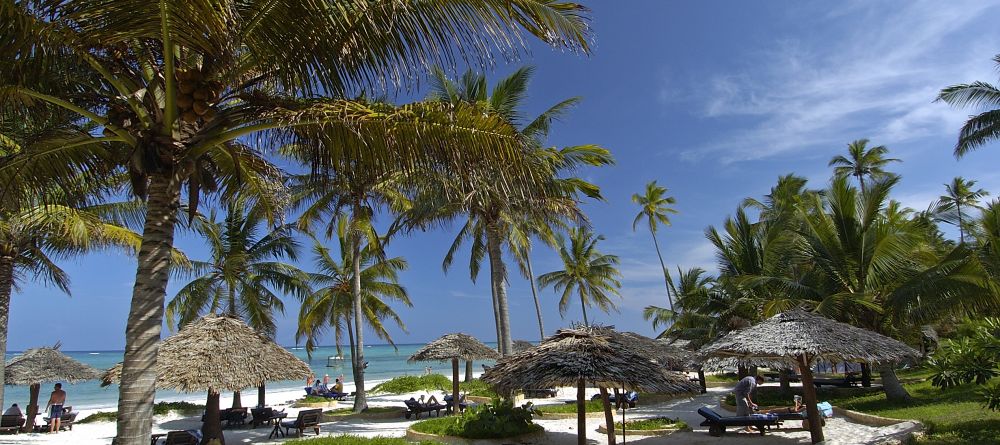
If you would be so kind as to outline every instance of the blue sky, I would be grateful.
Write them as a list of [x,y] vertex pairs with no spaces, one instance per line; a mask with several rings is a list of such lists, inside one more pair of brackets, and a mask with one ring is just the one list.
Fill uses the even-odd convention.
[[[670,1],[588,2],[593,11],[594,51],[588,58],[535,45],[523,62],[537,67],[527,106],[535,114],[566,97],[581,96],[584,101],[553,130],[552,145],[599,144],[612,150],[619,162],[612,167],[581,173],[601,186],[608,201],[584,205],[596,232],[606,235],[603,251],[621,256],[624,276],[620,312],[607,315],[589,311],[592,320],[649,335],[654,331],[640,316],[643,306],[666,303],[662,280],[648,231],[632,232],[631,223],[637,209],[628,198],[652,179],[669,188],[681,212],[659,236],[668,266],[715,268],[714,252],[702,234],[708,225],[720,225],[744,197],[764,195],[780,175],[794,172],[810,179],[811,187],[823,187],[829,178],[828,160],[854,139],[866,138],[889,147],[892,155],[905,161],[891,167],[904,177],[893,198],[920,210],[943,192],[943,184],[956,175],[978,180],[980,186],[1000,194],[1000,146],[992,144],[957,161],[951,154],[958,128],[970,112],[932,102],[939,88],[973,80],[995,81],[998,77],[991,58],[1000,51],[1000,28],[994,26],[1000,3],[976,1],[801,2],[797,1],[744,2],[726,1],[674,2]],[[69,350],[122,349],[135,264],[132,258],[106,252],[60,262],[72,278],[72,298],[50,288],[30,284],[12,298],[9,349],[18,349],[61,342]],[[401,276],[415,307],[398,309],[409,328],[409,334],[393,330],[397,343],[425,342],[448,332],[463,331],[488,341],[495,337],[486,271],[475,285],[470,282],[464,256],[446,276],[440,262],[458,227],[400,238],[390,245],[390,254],[406,256],[412,267]],[[512,272],[509,291],[513,337],[537,341],[537,330],[528,283]],[[571,305],[564,319],[558,314],[556,294],[547,289],[541,292],[547,332],[581,319],[579,307]],[[292,344],[297,305],[290,298],[277,335],[281,344]],[[561,268],[552,252],[537,248],[534,267],[538,274]],[[177,244],[194,258],[204,258],[199,239],[182,233]],[[499,65],[489,73],[496,80],[520,65]],[[170,286],[169,299],[180,285],[175,279]]]

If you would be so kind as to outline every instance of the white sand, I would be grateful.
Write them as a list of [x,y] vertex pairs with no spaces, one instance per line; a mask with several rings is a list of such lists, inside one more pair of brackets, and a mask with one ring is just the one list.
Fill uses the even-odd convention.
[[[652,444],[799,444],[809,444],[809,432],[801,429],[775,430],[762,437],[756,434],[739,434],[731,430],[722,437],[709,437],[706,428],[698,426],[702,419],[696,412],[698,407],[709,406],[717,409],[719,396],[729,389],[711,387],[708,394],[673,401],[656,405],[638,407],[626,413],[628,419],[659,416],[679,417],[694,428],[693,432],[678,433],[665,437],[628,436],[628,443]],[[22,434],[0,437],[0,444],[109,444],[115,433],[115,422],[77,424],[73,430],[54,434]],[[880,428],[870,427],[850,422],[841,418],[829,419],[824,430],[828,444],[870,444],[910,426],[906,423]],[[400,418],[388,420],[366,420],[354,419],[321,424],[322,435],[403,436],[406,430],[414,421]],[[548,420],[542,417],[535,420],[546,429],[546,434],[538,439],[521,443],[576,445],[576,419]],[[252,430],[249,426],[223,430],[228,444],[254,443],[265,444],[280,444],[288,439],[267,439],[272,428],[263,426]],[[171,430],[197,429],[201,427],[200,416],[186,417],[172,414],[155,418],[153,433],[164,433]],[[302,389],[280,391],[272,390],[267,393],[267,405],[282,408],[293,418],[299,409],[289,407],[288,403],[304,395]],[[402,400],[431,394],[426,391],[400,395],[381,395],[368,398],[370,406],[391,406],[402,407]],[[597,432],[597,427],[604,422],[603,417],[589,417],[587,421],[589,444],[607,444],[607,436]],[[537,405],[575,400],[575,389],[563,388],[556,399],[542,399],[532,400]],[[256,402],[256,390],[249,390],[241,395],[245,406]],[[204,404],[204,395],[193,395],[183,400]],[[222,396],[220,403],[222,407],[231,406],[231,394]],[[494,441],[483,440],[476,443],[501,445],[510,441]],[[91,412],[81,412],[79,418],[85,418]],[[350,402],[341,402],[340,407],[350,407]],[[349,384],[344,390],[353,391]],[[368,386],[373,386],[379,382],[370,382]],[[440,399],[442,393],[433,394]],[[618,412],[615,420],[621,420]]]

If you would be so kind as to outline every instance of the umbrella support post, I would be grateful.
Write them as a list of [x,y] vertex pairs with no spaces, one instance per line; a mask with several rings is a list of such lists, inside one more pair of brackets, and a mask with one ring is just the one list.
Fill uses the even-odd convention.
[[34,383],[29,386],[29,402],[26,413],[26,421],[23,427],[23,432],[32,432],[34,425],[34,420],[38,413],[38,400],[40,389],[40,383]]
[[461,414],[460,408],[459,387],[459,360],[453,357],[452,362],[453,373],[452,384],[453,396],[452,403],[453,407],[452,410],[452,414],[457,416]]
[[578,382],[577,392],[578,436],[578,445],[587,445],[586,435],[587,431],[586,422],[586,397],[585,395],[586,391],[585,380],[581,378]]
[[265,383],[263,382],[258,386],[258,390],[257,405],[259,407],[266,407],[266,392]]
[[202,428],[202,444],[206,444],[213,439],[217,439],[221,445],[225,445],[225,440],[222,428],[220,414],[220,393],[212,389],[209,389],[206,405],[205,418]]
[[622,429],[623,445],[626,443],[626,417],[625,415],[626,411],[626,407],[622,405],[622,422],[623,424]]
[[811,439],[811,443],[815,444],[824,441],[824,434],[822,428],[822,420],[817,405],[818,401],[811,368],[809,361],[803,354],[795,358],[799,365],[802,384],[804,401],[806,408]]
[[608,437],[608,445],[616,445],[614,426],[614,416],[610,404],[607,388],[602,386],[599,387],[601,399],[603,403],[603,407],[605,414],[606,426],[606,430]]

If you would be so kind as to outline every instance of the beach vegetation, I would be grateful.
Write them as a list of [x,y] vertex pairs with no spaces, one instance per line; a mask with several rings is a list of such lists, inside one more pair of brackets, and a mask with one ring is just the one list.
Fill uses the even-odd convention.
[[[390,413],[399,413],[403,411],[403,408],[399,407],[375,407],[369,406],[363,413],[375,414]],[[328,410],[323,412],[323,414],[333,416],[343,416],[353,414],[355,414],[353,408],[340,408],[342,409]]]
[[565,314],[573,298],[578,298],[581,305],[584,325],[590,325],[586,310],[588,306],[596,306],[603,311],[617,310],[614,302],[611,297],[616,296],[620,298],[621,275],[617,267],[620,261],[617,255],[604,254],[597,249],[597,243],[605,239],[602,235],[595,236],[590,230],[584,227],[570,228],[568,239],[560,235],[558,253],[565,269],[550,272],[539,276],[538,281],[542,288],[551,287],[561,295],[559,302],[559,314]]
[[444,375],[431,373],[431,374],[416,376],[399,376],[376,385],[372,390],[373,393],[396,394],[402,394],[411,392],[426,391],[443,391],[447,388],[452,388],[451,380]]
[[[937,100],[942,101],[955,108],[970,109],[974,110],[977,114],[970,116],[960,130],[958,140],[954,149],[955,156],[959,158],[980,147],[998,139],[999,133],[995,130],[1000,123],[1000,89],[995,85],[980,80],[965,84],[956,84],[945,88],[940,91]],[[992,59],[1000,67],[1000,53]]]
[[378,436],[370,438],[360,436],[348,435],[340,435],[342,436],[322,437],[290,440],[284,443],[291,445],[435,445],[439,442],[427,441],[410,441],[404,438]]
[[[434,4],[427,8],[345,6],[331,9],[324,4],[296,2],[190,3],[131,1],[110,3],[73,0],[53,3],[5,2],[0,9],[6,25],[0,59],[0,95],[18,114],[28,115],[44,107],[67,110],[90,131],[47,139],[36,148],[5,159],[0,168],[1,177],[36,185],[64,182],[79,175],[97,179],[115,171],[127,172],[133,195],[147,202],[131,310],[129,314],[118,411],[131,413],[119,418],[116,445],[141,445],[149,441],[155,385],[156,342],[160,339],[174,237],[184,190],[189,218],[198,210],[202,194],[218,191],[226,200],[246,189],[277,221],[282,203],[273,189],[282,183],[281,172],[261,154],[289,140],[288,128],[310,126],[320,131],[338,131],[364,140],[360,150],[339,150],[338,158],[351,158],[359,169],[388,164],[411,168],[420,164],[458,173],[468,158],[506,168],[521,147],[513,131],[492,115],[429,104],[390,107],[347,98],[352,91],[383,88],[416,78],[426,66],[463,59],[487,64],[495,51],[512,56],[529,44],[524,35],[536,35],[552,46],[589,51],[586,11],[581,5],[530,0],[516,5],[465,1]],[[384,34],[387,22],[398,31]],[[48,76],[56,70],[73,75]]]
[[[155,402],[153,411],[155,415],[165,415],[174,412],[186,415],[192,415],[204,413],[205,405],[181,401],[176,402]],[[98,411],[78,421],[78,423],[110,422],[117,419],[118,411]]]
[[472,407],[465,410],[462,415],[435,418],[414,423],[410,428],[421,433],[477,439],[488,439],[513,437],[531,433],[543,431],[542,426],[532,423],[532,414],[529,410],[514,406],[512,401],[496,401],[492,404]]
[[[540,417],[544,417],[545,414],[556,413],[578,413],[577,404],[575,403],[548,404],[540,405],[534,405],[533,409]],[[603,402],[600,400],[590,400],[585,402],[585,412],[589,413],[594,412],[603,412],[604,410]]]
[[[661,430],[667,429],[686,430],[690,428],[683,420],[664,417],[656,417],[654,418],[632,420],[627,420],[625,424],[627,431],[638,431]],[[615,431],[622,431],[623,426],[622,422],[615,422]]]

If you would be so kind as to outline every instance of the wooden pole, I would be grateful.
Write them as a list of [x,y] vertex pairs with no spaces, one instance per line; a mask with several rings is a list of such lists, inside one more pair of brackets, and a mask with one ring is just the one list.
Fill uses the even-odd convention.
[[459,384],[459,362],[458,358],[452,358],[453,376],[452,383],[453,395],[452,403],[453,405],[453,415],[460,415]]
[[[599,388],[605,414],[606,426],[606,432],[608,436],[608,445],[616,445],[614,417],[610,404],[607,388],[600,386]],[[618,399],[616,396],[616,402]]]
[[584,379],[580,378],[578,382],[577,392],[578,430],[578,445],[587,445],[586,434],[586,405],[585,394],[586,388]]
[[824,441],[824,436],[822,428],[822,420],[817,405],[817,396],[809,361],[807,357],[803,354],[796,357],[799,364],[802,384],[804,401],[806,408],[811,439],[811,443],[816,444]]
[[40,389],[40,383],[34,383],[29,386],[29,401],[26,412],[26,420],[25,424],[22,428],[23,432],[33,432],[35,418],[38,413],[38,400]]

